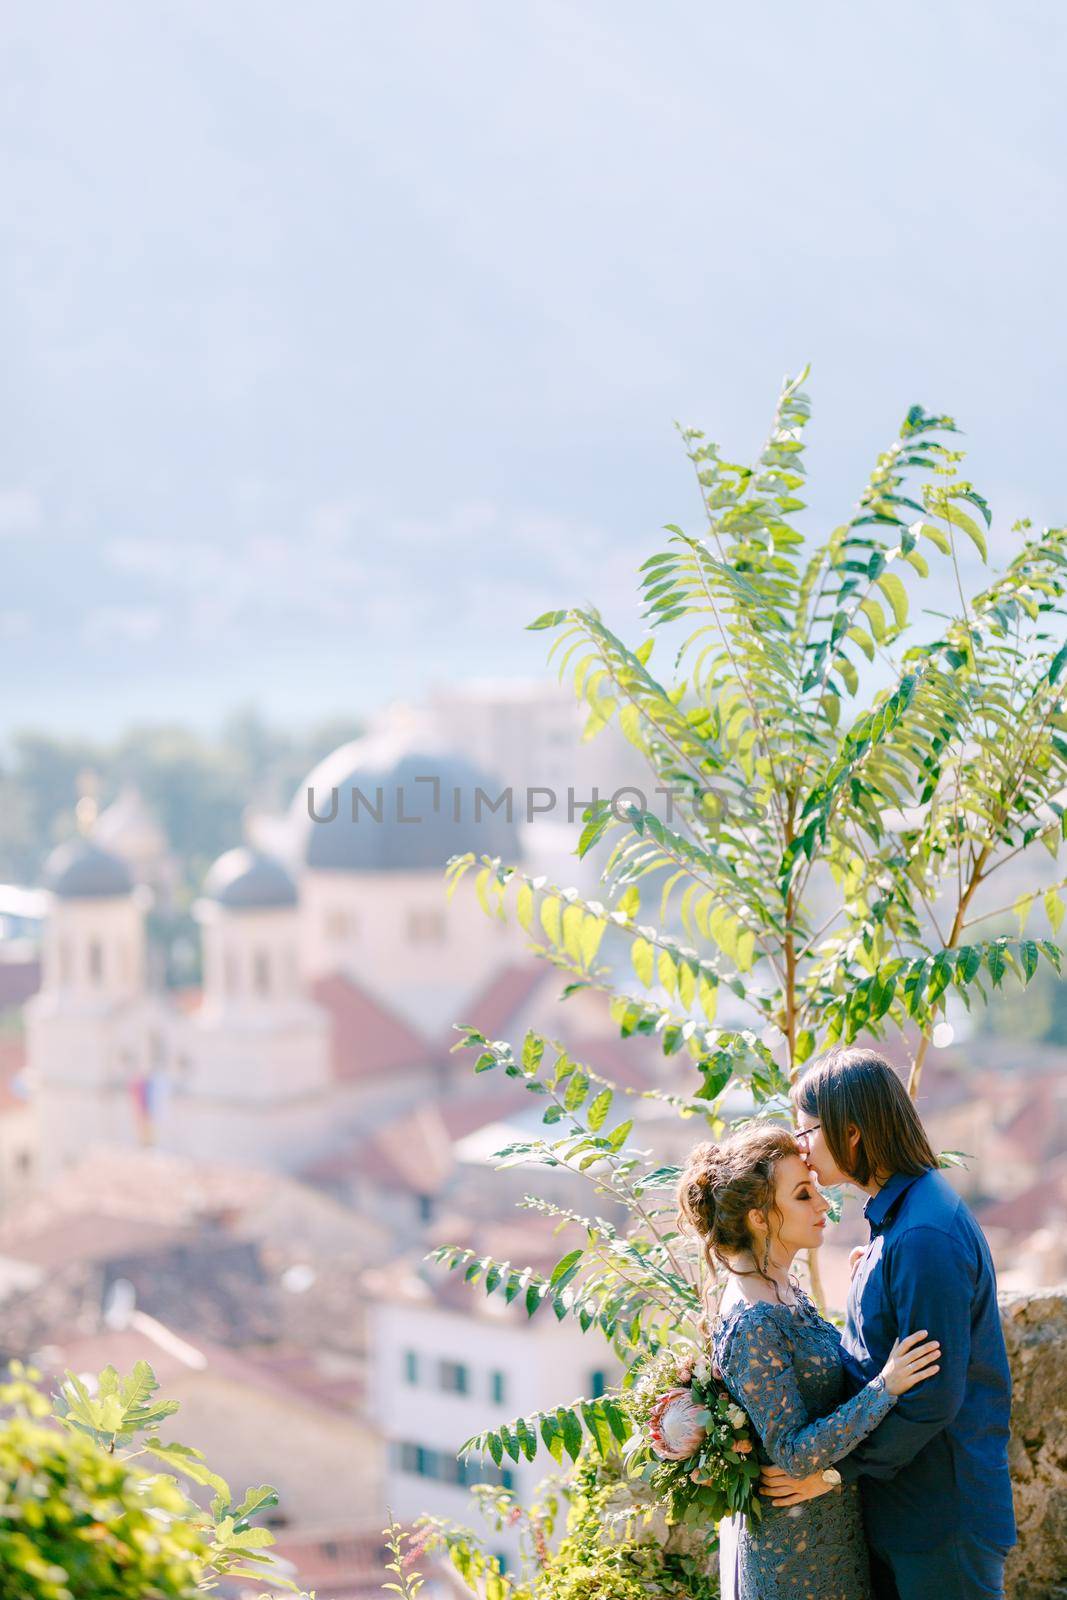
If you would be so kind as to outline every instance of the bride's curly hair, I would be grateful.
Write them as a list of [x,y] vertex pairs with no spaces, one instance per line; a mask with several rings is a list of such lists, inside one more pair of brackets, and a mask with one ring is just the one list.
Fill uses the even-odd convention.
[[792,1131],[782,1126],[752,1123],[719,1142],[704,1141],[693,1148],[679,1179],[676,1192],[678,1227],[699,1236],[713,1283],[720,1269],[731,1270],[729,1258],[748,1250],[756,1264],[756,1273],[772,1285],[778,1298],[778,1288],[759,1260],[759,1253],[747,1218],[753,1209],[765,1216],[769,1227],[772,1213],[782,1220],[775,1202],[775,1167],[782,1158],[803,1153]]

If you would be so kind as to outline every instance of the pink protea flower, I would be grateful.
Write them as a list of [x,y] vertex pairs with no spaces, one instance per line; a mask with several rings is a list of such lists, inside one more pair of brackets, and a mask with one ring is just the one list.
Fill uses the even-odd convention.
[[675,1387],[665,1392],[654,1404],[648,1425],[653,1450],[663,1460],[683,1460],[694,1454],[704,1440],[706,1429],[704,1423],[697,1418],[702,1409],[695,1404],[690,1389],[685,1387]]

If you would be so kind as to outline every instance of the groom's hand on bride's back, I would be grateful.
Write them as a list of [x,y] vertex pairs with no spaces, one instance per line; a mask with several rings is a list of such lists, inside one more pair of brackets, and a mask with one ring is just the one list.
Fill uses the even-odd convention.
[[791,1506],[833,1491],[838,1486],[827,1482],[820,1471],[815,1472],[803,1478],[793,1478],[784,1469],[768,1464],[762,1468],[759,1483],[759,1496],[777,1505]]

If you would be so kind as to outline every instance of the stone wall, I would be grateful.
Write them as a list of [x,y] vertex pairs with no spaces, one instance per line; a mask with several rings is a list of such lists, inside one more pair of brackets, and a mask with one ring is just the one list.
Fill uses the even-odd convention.
[[1067,1286],[1042,1291],[1003,1293],[1000,1298],[1002,1319],[1013,1378],[1011,1461],[1019,1542],[1009,1558],[1007,1589],[1008,1600],[1067,1600]]

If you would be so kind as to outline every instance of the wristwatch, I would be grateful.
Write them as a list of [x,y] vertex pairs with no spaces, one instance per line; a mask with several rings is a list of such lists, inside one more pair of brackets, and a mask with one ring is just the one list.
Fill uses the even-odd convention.
[[843,1481],[840,1473],[835,1467],[831,1466],[822,1471],[821,1476],[824,1482],[832,1487],[839,1487]]

